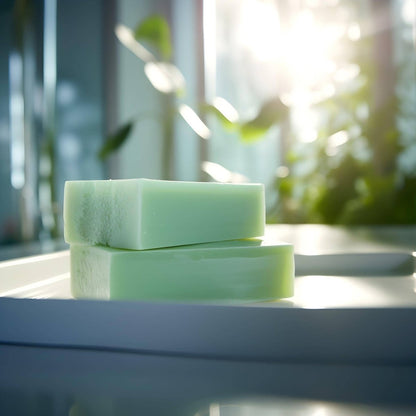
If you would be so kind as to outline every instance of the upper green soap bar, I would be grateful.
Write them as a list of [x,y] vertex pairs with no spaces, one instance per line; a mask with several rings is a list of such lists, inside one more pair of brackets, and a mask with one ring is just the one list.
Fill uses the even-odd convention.
[[144,179],[131,179],[127,180],[66,181],[64,196],[64,228],[65,240],[72,244],[106,245],[112,247],[139,250],[262,236],[264,232],[265,213],[264,196],[264,188],[262,184],[230,184],[164,181]]

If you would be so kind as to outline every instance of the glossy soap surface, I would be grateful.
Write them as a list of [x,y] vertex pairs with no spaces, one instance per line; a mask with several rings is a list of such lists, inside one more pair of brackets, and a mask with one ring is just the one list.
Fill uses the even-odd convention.
[[74,297],[81,298],[140,300],[214,301],[264,301],[293,296],[294,261],[292,245],[286,243],[269,245],[258,239],[249,239],[143,251],[133,251],[94,246],[71,245],[71,289]]
[[129,179],[131,180],[70,181],[66,182],[64,196],[64,231],[66,243],[75,244],[104,245],[112,247],[139,250],[256,237],[264,235],[265,208],[264,203],[264,188],[262,184],[230,184],[187,182],[163,181],[144,179]]

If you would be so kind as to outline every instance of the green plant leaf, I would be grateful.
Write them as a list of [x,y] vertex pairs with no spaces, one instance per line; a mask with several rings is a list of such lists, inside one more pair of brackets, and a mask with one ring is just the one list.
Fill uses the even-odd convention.
[[226,117],[217,107],[211,104],[205,103],[201,106],[201,111],[205,113],[206,114],[211,114],[215,116],[221,123],[224,128],[228,130],[234,130],[239,127],[239,123],[235,122],[233,122]]
[[151,15],[138,24],[134,32],[135,39],[139,41],[144,41],[150,44],[155,49],[162,59],[169,60],[172,54],[172,45],[169,25],[166,19],[160,15]]
[[128,122],[117,130],[114,134],[110,135],[99,151],[98,156],[101,160],[103,160],[120,147],[126,140],[130,134],[131,130],[133,126],[133,122]]
[[277,97],[264,103],[257,114],[253,119],[246,122],[241,125],[240,130],[242,140],[246,142],[251,142],[260,139],[271,127],[284,119],[287,115],[288,111],[288,107],[286,107],[278,97]]

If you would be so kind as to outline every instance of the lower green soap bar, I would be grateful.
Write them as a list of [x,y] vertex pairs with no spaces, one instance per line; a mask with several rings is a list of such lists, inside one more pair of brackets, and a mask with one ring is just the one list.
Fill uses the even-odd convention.
[[71,286],[73,297],[78,298],[143,300],[209,301],[262,301],[293,296],[294,276],[294,261],[292,245],[284,243],[268,244],[259,239],[248,239],[142,251],[134,251],[97,246],[71,245]]

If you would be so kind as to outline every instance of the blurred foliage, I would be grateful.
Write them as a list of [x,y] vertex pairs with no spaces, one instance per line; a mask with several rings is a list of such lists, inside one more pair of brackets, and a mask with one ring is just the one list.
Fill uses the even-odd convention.
[[200,106],[200,112],[206,115],[213,114],[216,118],[221,124],[224,129],[228,131],[235,131],[239,128],[239,124],[235,121],[231,120],[222,112],[215,105],[207,103],[202,103]]
[[[416,172],[402,172],[399,167],[399,159],[405,148],[396,125],[396,120],[402,110],[398,104],[398,98],[392,94],[391,100],[380,105],[374,102],[375,80],[379,71],[373,58],[374,44],[371,36],[366,36],[355,42],[351,62],[359,66],[359,76],[354,81],[338,87],[335,96],[315,105],[321,121],[317,140],[311,143],[299,143],[291,130],[286,138],[287,146],[283,174],[276,179],[276,190],[279,196],[277,205],[268,218],[269,222],[347,224],[401,224],[416,223]],[[289,119],[290,109],[277,97],[264,103],[254,117],[248,120],[230,117],[220,107],[210,103],[201,103],[197,110],[203,120],[209,115],[216,117],[227,131],[237,132],[242,141],[248,143],[262,139],[270,128]],[[136,40],[149,44],[155,52],[157,59],[164,60],[171,59],[173,51],[169,26],[162,16],[151,16],[138,24],[134,32]],[[100,157],[104,158],[119,148],[128,138],[135,124],[142,116],[123,125],[109,137],[100,152]],[[170,100],[163,110],[160,122],[171,123],[164,129],[171,134],[174,116],[179,114],[177,100]],[[341,132],[348,140],[334,141],[334,137]],[[171,148],[168,141],[164,150],[168,157]],[[176,91],[170,97],[180,98]],[[339,44],[340,51],[346,45]]]
[[99,152],[98,155],[100,159],[104,159],[110,154],[122,146],[130,134],[134,123],[130,121],[125,124],[118,129],[115,133],[109,136]]
[[217,107],[211,104],[204,104],[201,106],[201,110],[204,115],[211,114],[215,115],[225,129],[229,131],[237,132],[242,142],[249,143],[262,139],[269,129],[273,126],[285,120],[288,115],[288,107],[282,103],[282,102],[278,96],[263,103],[258,110],[257,114],[252,118],[248,120],[231,120]]
[[[394,96],[382,106],[376,104],[374,99],[375,65],[370,52],[371,40],[367,38],[357,42],[356,49],[355,63],[359,65],[361,81],[355,87],[350,85],[339,93],[327,100],[318,104],[316,108],[323,120],[316,142],[305,143],[300,146],[293,145],[286,158],[289,175],[276,179],[276,187],[280,198],[270,221],[293,223],[360,224],[416,224],[416,174],[402,172],[399,167],[399,157],[405,149],[395,122],[399,113],[398,98]],[[349,139],[335,145],[331,141],[339,131]]]
[[170,60],[172,55],[172,44],[170,30],[168,23],[164,17],[159,15],[152,15],[147,18],[138,24],[134,31],[135,40],[147,42],[159,56],[160,59],[165,60]]
[[[314,159],[316,162],[310,170],[300,174],[290,174],[286,177],[277,179],[276,185],[279,193],[279,200],[275,220],[292,223],[363,224],[401,224],[416,223],[416,176],[402,173],[398,168],[398,158],[402,150],[398,130],[387,130],[383,132],[373,127],[383,123],[384,111],[370,111],[369,121],[360,124],[362,135],[340,146],[336,154],[328,156],[327,151],[327,140],[322,137],[315,146],[310,146],[308,155],[290,155],[287,161],[291,171],[296,170],[296,165],[305,163],[305,159]],[[358,153],[354,146],[358,141],[361,148]],[[365,152],[368,156],[362,157]]]
[[[171,35],[169,25],[165,18],[160,15],[152,15],[138,23],[133,31],[125,27],[122,30],[132,33],[125,42],[119,36],[119,39],[124,45],[130,49],[131,41],[130,36],[135,40],[140,48],[146,51],[142,43],[150,47],[155,55],[146,53],[141,58],[145,65],[153,64],[152,69],[153,73],[156,77],[162,77],[162,82],[166,82],[172,85],[176,85],[178,76],[181,77],[180,71],[174,65],[169,63],[172,57],[172,46]],[[103,160],[120,149],[125,142],[129,139],[136,124],[142,120],[149,117],[158,118],[163,125],[164,136],[163,143],[164,152],[163,157],[164,162],[163,164],[164,172],[162,172],[163,177],[169,180],[171,169],[171,159],[170,154],[173,138],[173,114],[178,113],[178,109],[174,104],[174,99],[175,95],[179,96],[182,92],[174,88],[168,91],[164,91],[156,87],[153,83],[148,74],[146,74],[151,84],[161,96],[161,114],[152,112],[147,112],[139,114],[119,127],[107,137],[98,153],[98,157]]]
[[[253,118],[248,120],[240,120],[238,116],[236,120],[232,120],[218,107],[213,104],[204,102],[199,105],[198,111],[201,122],[209,115],[213,115],[218,119],[225,130],[236,131],[243,142],[250,143],[263,138],[265,134],[271,127],[284,119],[288,114],[288,108],[281,102],[280,98],[276,97],[264,103]],[[177,75],[182,76],[179,69],[171,63],[167,67],[163,62],[172,59],[173,49],[169,24],[162,15],[152,15],[138,23],[133,33],[136,41],[150,46],[155,54],[154,63],[160,72],[156,75],[162,76],[173,85],[177,82]],[[165,135],[171,136],[173,132],[172,124],[175,116],[179,115],[180,102],[178,100],[183,97],[183,89],[179,88],[166,92],[158,88],[151,82],[155,88],[165,99],[162,108],[163,114],[150,114],[160,118],[160,122],[164,124]],[[150,115],[148,114],[141,114],[119,127],[109,135],[98,153],[98,157],[103,160],[116,151],[128,140],[136,123]],[[169,160],[172,143],[172,138],[165,137],[164,146],[164,165],[170,164]],[[168,178],[171,168],[167,166],[164,177]],[[192,129],[194,128],[185,120]]]
[[288,108],[283,104],[279,97],[267,101],[261,106],[259,112],[253,119],[243,123],[241,126],[240,131],[242,140],[246,142],[251,142],[260,138],[274,125],[284,120],[288,114]]

